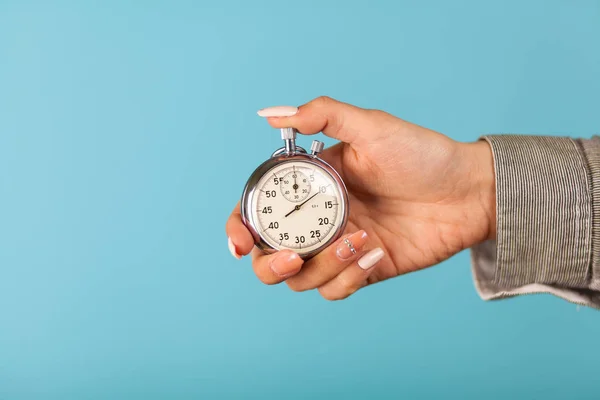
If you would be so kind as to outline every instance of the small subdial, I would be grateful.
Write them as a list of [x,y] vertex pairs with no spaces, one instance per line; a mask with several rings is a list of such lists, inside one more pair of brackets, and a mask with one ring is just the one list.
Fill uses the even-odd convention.
[[305,200],[309,196],[311,189],[310,181],[305,174],[297,170],[293,170],[285,175],[281,180],[280,189],[283,196],[291,202],[299,202]]

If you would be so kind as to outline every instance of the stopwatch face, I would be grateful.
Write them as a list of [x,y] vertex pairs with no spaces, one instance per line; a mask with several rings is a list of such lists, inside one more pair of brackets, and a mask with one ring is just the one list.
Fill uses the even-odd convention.
[[302,253],[308,253],[322,246],[326,243],[338,232],[344,221],[344,198],[337,182],[329,172],[317,164],[299,160],[294,160],[281,163],[272,168],[260,178],[250,199],[248,210],[255,229],[264,241],[272,247],[279,249],[287,248]]

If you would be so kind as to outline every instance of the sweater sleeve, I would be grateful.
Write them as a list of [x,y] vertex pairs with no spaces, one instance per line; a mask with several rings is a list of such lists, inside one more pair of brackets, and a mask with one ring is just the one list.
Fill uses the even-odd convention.
[[473,275],[476,289],[482,299],[489,300],[534,293],[549,293],[577,304],[600,308],[600,137],[595,136],[590,139],[576,139],[561,137],[503,135],[490,135],[482,138],[491,146],[494,162],[496,185],[496,238],[474,246],[471,250]]

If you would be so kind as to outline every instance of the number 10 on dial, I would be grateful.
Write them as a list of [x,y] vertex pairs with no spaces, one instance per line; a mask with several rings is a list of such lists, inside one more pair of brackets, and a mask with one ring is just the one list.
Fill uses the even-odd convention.
[[257,247],[268,253],[283,249],[292,249],[305,259],[314,256],[341,236],[345,228],[348,212],[348,195],[344,184],[338,173],[329,165],[318,157],[323,148],[323,142],[313,141],[310,154],[295,144],[296,131],[290,128],[282,129],[282,138],[286,145],[274,153],[271,158],[259,166],[250,177],[243,192],[241,203],[241,209],[243,221],[253,234]]

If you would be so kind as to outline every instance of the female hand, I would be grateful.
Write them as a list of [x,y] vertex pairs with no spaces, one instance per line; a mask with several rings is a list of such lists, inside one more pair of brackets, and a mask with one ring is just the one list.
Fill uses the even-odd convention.
[[[285,281],[292,290],[301,291],[317,288],[323,297],[332,300],[345,298],[363,286],[437,264],[455,254],[495,235],[495,185],[491,150],[487,142],[459,143],[441,134],[405,121],[381,111],[363,109],[325,97],[320,97],[300,107],[295,115],[284,117],[269,117],[268,122],[275,128],[294,127],[301,133],[308,135],[320,132],[341,142],[321,152],[321,157],[340,173],[349,190],[350,212],[345,235],[331,246],[304,263],[293,251],[285,250],[266,256],[255,248],[251,234],[242,222],[238,203],[226,226],[231,252],[238,257],[252,253],[254,271],[260,280],[269,285]],[[344,241],[348,237],[358,254],[353,254]]]

